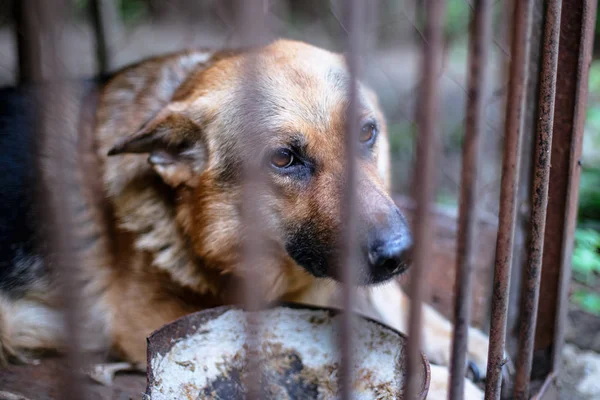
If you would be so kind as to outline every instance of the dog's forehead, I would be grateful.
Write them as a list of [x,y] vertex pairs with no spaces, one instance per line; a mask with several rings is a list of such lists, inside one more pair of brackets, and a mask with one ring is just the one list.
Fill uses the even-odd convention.
[[[255,109],[263,115],[259,116],[269,130],[278,131],[298,132],[307,135],[317,133],[319,137],[339,137],[344,130],[351,78],[342,56],[306,44],[286,41],[282,43],[278,42],[262,51],[255,60],[256,64],[257,100],[263,102]],[[372,113],[374,105],[363,86],[358,84],[358,102],[363,114]]]
[[[287,139],[302,137],[311,147],[332,150],[341,145],[345,132],[350,78],[344,58],[338,54],[302,43],[290,41],[279,41],[264,48],[220,61],[203,76],[201,88],[195,95],[209,120],[214,121],[225,140],[242,131],[260,131],[272,140],[284,144]],[[361,117],[379,116],[377,100],[367,88],[358,84],[358,100]]]

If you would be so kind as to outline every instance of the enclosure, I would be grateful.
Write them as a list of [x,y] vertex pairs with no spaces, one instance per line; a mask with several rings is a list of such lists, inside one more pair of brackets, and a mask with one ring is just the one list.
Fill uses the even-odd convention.
[[[468,324],[476,325],[491,335],[486,381],[479,383],[487,399],[512,398],[596,398],[600,389],[589,382],[600,379],[599,358],[579,377],[577,358],[584,349],[599,351],[600,297],[596,275],[600,272],[599,145],[595,110],[598,106],[598,67],[593,62],[597,7],[596,0],[337,0],[212,0],[202,1],[114,0],[17,0],[0,4],[0,84],[49,84],[44,99],[50,105],[40,115],[40,132],[58,155],[69,151],[58,135],[79,117],[57,102],[67,80],[108,74],[147,57],[189,48],[228,48],[256,46],[279,37],[295,38],[345,54],[351,75],[367,82],[377,92],[388,123],[392,158],[393,198],[412,223],[415,242],[412,268],[399,279],[411,298],[408,338],[408,381],[420,361],[422,301],[432,305],[455,324],[449,390],[451,400],[463,398]],[[73,372],[83,365],[99,361],[105,356],[82,354],[75,345],[67,356],[44,359],[39,366],[9,366],[0,371],[0,389],[29,398],[137,398],[147,389],[145,376],[119,374],[111,388],[95,384]],[[65,319],[73,338],[77,338],[77,287],[67,279],[78,261],[68,250],[76,238],[68,227],[72,227],[68,161],[57,155],[49,163],[64,172],[60,179],[49,177],[47,225],[54,227],[49,240],[57,255],[56,265],[64,269],[64,301],[71,311]],[[256,193],[259,182],[247,189],[246,222],[254,228],[246,250],[249,265],[258,259],[262,244]],[[343,236],[344,249],[352,249],[355,242],[354,184],[348,184],[343,206],[349,229]],[[355,254],[349,250],[342,265],[345,309],[352,307]],[[246,286],[247,308],[258,309],[266,306],[256,300],[256,286]],[[341,393],[349,397],[350,373],[341,367]],[[340,342],[340,352],[349,359],[352,337]],[[356,152],[353,140],[341,152],[351,159]],[[356,84],[349,85],[350,104],[356,97]],[[343,312],[345,329],[353,322],[349,313]],[[417,387],[408,385],[407,399],[415,396]],[[357,171],[350,165],[347,177],[352,183]],[[565,341],[579,346],[564,352]],[[350,106],[348,121],[358,112]],[[64,114],[63,118],[47,118],[54,114]]]

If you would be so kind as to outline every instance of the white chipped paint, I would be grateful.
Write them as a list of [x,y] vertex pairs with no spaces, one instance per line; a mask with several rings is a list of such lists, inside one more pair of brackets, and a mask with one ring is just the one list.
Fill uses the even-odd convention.
[[[151,363],[156,383],[151,389],[151,400],[195,398],[201,389],[232,366],[241,367],[239,360],[235,366],[234,358],[242,360],[245,353],[244,349],[246,320],[243,311],[231,310],[197,328],[197,332],[177,341],[167,354],[155,356]],[[260,312],[258,317],[262,324],[258,338],[264,343],[294,350],[300,355],[305,368],[319,369],[333,365],[339,360],[337,346],[336,328],[341,322],[341,316],[330,318],[328,313],[323,311],[280,308]],[[355,375],[363,378],[355,381],[355,399],[384,399],[389,397],[381,392],[381,388],[400,388],[402,376],[396,373],[396,365],[404,350],[404,338],[374,323],[361,319],[355,326],[354,367]],[[318,398],[325,399],[335,398],[326,388],[337,387],[337,372],[334,367],[331,376],[319,376],[319,383],[325,387]]]

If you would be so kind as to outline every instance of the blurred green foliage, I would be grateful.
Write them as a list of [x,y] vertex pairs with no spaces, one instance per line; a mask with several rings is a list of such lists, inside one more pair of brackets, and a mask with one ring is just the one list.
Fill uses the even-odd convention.
[[[148,1],[140,0],[113,0],[117,5],[120,17],[123,22],[127,24],[131,23],[135,23],[149,16]],[[86,15],[89,2],[88,0],[72,0],[75,14],[82,17]]]
[[588,106],[586,117],[585,134],[579,197],[578,226],[575,236],[575,245],[572,261],[573,279],[584,286],[574,292],[571,297],[572,302],[588,312],[600,315],[600,294],[599,288],[600,264],[600,61],[594,61],[590,67]]
[[578,290],[573,293],[571,298],[573,302],[579,305],[582,309],[595,315],[600,316],[600,296],[598,293],[592,292],[588,290]]
[[448,38],[467,37],[470,15],[471,11],[471,7],[465,0],[448,0],[447,3],[446,28],[446,34]]
[[581,224],[593,227],[597,229],[600,228],[600,167],[586,167],[584,166],[582,170],[580,185],[579,213],[578,213]]
[[600,274],[600,252],[597,251],[600,249],[600,232],[593,229],[581,228],[576,231],[575,239],[576,246],[573,253],[573,270],[574,278],[582,282],[591,284],[595,283],[598,274]]

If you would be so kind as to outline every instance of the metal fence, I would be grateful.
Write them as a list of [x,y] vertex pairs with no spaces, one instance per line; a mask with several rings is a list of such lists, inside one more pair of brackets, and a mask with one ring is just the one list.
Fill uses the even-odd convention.
[[[506,97],[497,238],[491,301],[490,345],[485,399],[500,399],[507,338],[514,334],[506,325],[519,324],[518,346],[514,387],[504,387],[504,398],[558,398],[556,379],[560,369],[570,274],[570,265],[577,209],[580,159],[587,92],[587,85],[597,4],[595,0],[515,0],[505,4],[513,8],[505,20],[510,37],[508,87]],[[490,52],[496,42],[492,30],[492,13],[497,1],[473,0],[469,32],[466,122],[461,168],[454,316],[454,341],[452,349],[450,399],[463,399],[471,300],[473,263],[477,231],[478,174],[484,163],[479,154],[486,122],[485,109],[494,93],[484,79],[492,66]],[[410,285],[408,398],[415,398],[418,389],[410,378],[420,363],[421,305],[426,292],[433,240],[432,210],[438,169],[440,133],[440,67],[444,50],[445,0],[424,0],[413,4],[423,17],[421,49],[422,53],[416,111],[417,146],[413,180],[416,223],[414,227],[415,245]],[[61,76],[61,60],[68,54],[58,33],[65,17],[66,1],[23,0],[14,4],[20,82],[47,82],[39,127],[45,144],[55,154],[66,155],[73,151],[76,129],[71,123],[79,118],[62,105],[73,89],[55,78]],[[64,286],[62,302],[69,311],[67,320],[72,346],[68,360],[74,371],[81,363],[77,326],[79,305],[76,262],[72,250],[77,242],[70,229],[76,224],[70,213],[79,199],[66,196],[77,182],[70,157],[50,157],[46,170],[63,171],[61,178],[47,177],[46,193],[51,212],[47,213],[56,265],[61,267]],[[356,82],[362,71],[360,54],[365,51],[362,36],[369,24],[366,18],[379,3],[365,0],[341,1],[347,60],[352,79],[348,122],[356,119]],[[353,307],[353,275],[356,217],[354,212],[355,168],[350,162],[343,212],[347,230],[342,240],[346,255],[340,264],[345,310]],[[272,2],[261,0],[238,1],[235,22],[246,47],[271,40],[267,27],[268,9]],[[258,193],[262,184],[251,170],[247,175],[245,220],[253,234],[245,247],[246,265],[259,265],[261,245]],[[111,51],[105,1],[90,1],[100,73],[110,69]],[[341,373],[343,398],[351,398],[352,337],[346,334],[340,346],[344,361]],[[524,194],[532,197],[526,201],[527,223],[526,261],[521,269],[515,238]],[[248,267],[249,283],[245,288],[247,305],[252,309],[259,309],[260,271]],[[76,376],[66,376],[62,388],[64,398],[86,398],[84,390]],[[522,299],[519,316],[509,316],[510,299]],[[353,161],[356,141],[348,139],[345,156]],[[256,137],[254,121],[247,121],[247,137]],[[351,314],[345,312],[344,327],[350,333]],[[249,97],[259,90],[248,78]],[[349,124],[347,138],[357,137],[353,124]],[[258,73],[251,62],[245,66],[248,74]],[[518,284],[522,275],[522,282],[509,293],[511,281]],[[530,191],[522,186],[531,175]],[[522,143],[534,143],[530,153]],[[258,399],[257,392],[250,390],[249,395]],[[522,168],[532,163],[531,172]]]

